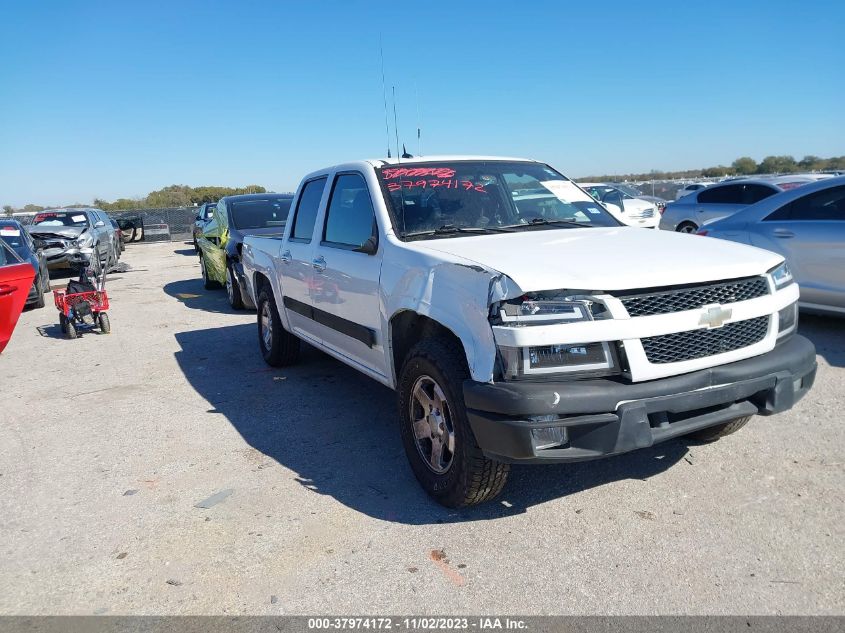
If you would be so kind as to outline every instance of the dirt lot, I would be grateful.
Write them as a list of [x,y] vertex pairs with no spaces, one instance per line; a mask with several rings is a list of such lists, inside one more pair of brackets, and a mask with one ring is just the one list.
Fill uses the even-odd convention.
[[421,492],[408,468],[399,439],[392,392],[309,347],[298,367],[270,370],[258,355],[254,313],[229,310],[223,291],[203,291],[196,257],[185,244],[130,245],[123,258],[133,269],[110,279],[113,333],[63,341],[53,306],[24,313],[10,345],[0,358],[0,614],[507,613],[659,613],[842,614],[845,610],[845,532],[843,447],[845,443],[845,321],[802,316],[801,330],[818,345],[819,374],[814,390],[794,411],[770,418],[757,418],[739,433],[709,446],[678,441],[608,460],[577,465],[516,468],[503,496],[492,504],[460,512],[442,509]]

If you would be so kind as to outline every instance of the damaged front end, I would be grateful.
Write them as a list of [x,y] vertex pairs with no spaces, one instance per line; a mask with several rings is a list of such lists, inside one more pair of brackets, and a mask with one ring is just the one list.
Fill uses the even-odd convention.
[[611,314],[599,293],[588,291],[555,290],[520,294],[516,297],[491,302],[490,320],[497,346],[498,378],[505,380],[517,380],[568,379],[614,375],[622,373],[623,350],[617,341],[597,341],[588,336],[582,341],[562,336],[560,327],[609,319]]

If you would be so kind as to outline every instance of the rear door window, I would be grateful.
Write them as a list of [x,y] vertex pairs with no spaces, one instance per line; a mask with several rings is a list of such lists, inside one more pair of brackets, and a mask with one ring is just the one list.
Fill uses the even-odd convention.
[[840,221],[845,222],[845,186],[839,186],[813,193],[795,200],[788,204],[783,206],[765,218],[764,221]]
[[711,204],[743,204],[744,185],[725,185],[725,186],[709,188],[703,190],[698,193],[697,197],[698,203]]
[[326,176],[309,181],[305,184],[297,204],[290,239],[308,242],[312,239],[320,202],[327,180]]
[[744,204],[753,204],[769,197],[779,192],[773,187],[757,184],[749,184],[745,186],[743,201]]

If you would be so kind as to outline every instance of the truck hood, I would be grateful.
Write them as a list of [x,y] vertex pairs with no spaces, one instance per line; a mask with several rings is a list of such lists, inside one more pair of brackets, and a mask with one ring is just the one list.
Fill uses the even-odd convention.
[[42,227],[36,226],[28,227],[28,231],[32,235],[40,237],[56,237],[68,239],[74,239],[79,237],[88,227],[69,227],[51,226],[47,225]]
[[414,247],[471,262],[507,275],[524,291],[563,289],[609,291],[707,282],[762,274],[783,261],[781,256],[765,250],[718,239],[672,232],[626,227],[609,228],[561,229],[538,229],[515,233],[460,237],[414,242]]

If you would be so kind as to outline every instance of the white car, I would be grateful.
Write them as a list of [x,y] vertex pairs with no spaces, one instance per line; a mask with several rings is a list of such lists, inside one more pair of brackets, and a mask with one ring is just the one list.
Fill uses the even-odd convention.
[[655,203],[635,197],[615,186],[602,183],[579,183],[577,184],[595,199],[603,204],[614,217],[625,225],[643,228],[658,228],[660,216]]
[[272,367],[296,362],[301,339],[396,391],[402,441],[412,470],[425,491],[445,506],[464,506],[494,498],[505,484],[510,463],[574,462],[620,454],[687,434],[708,442],[738,430],[755,414],[768,415],[789,409],[811,388],[817,368],[814,344],[795,333],[798,289],[781,255],[731,242],[667,232],[630,230],[565,176],[543,163],[522,159],[455,156],[349,162],[307,174],[298,188],[282,236],[245,236],[242,252],[245,286],[256,304],[259,351]]

